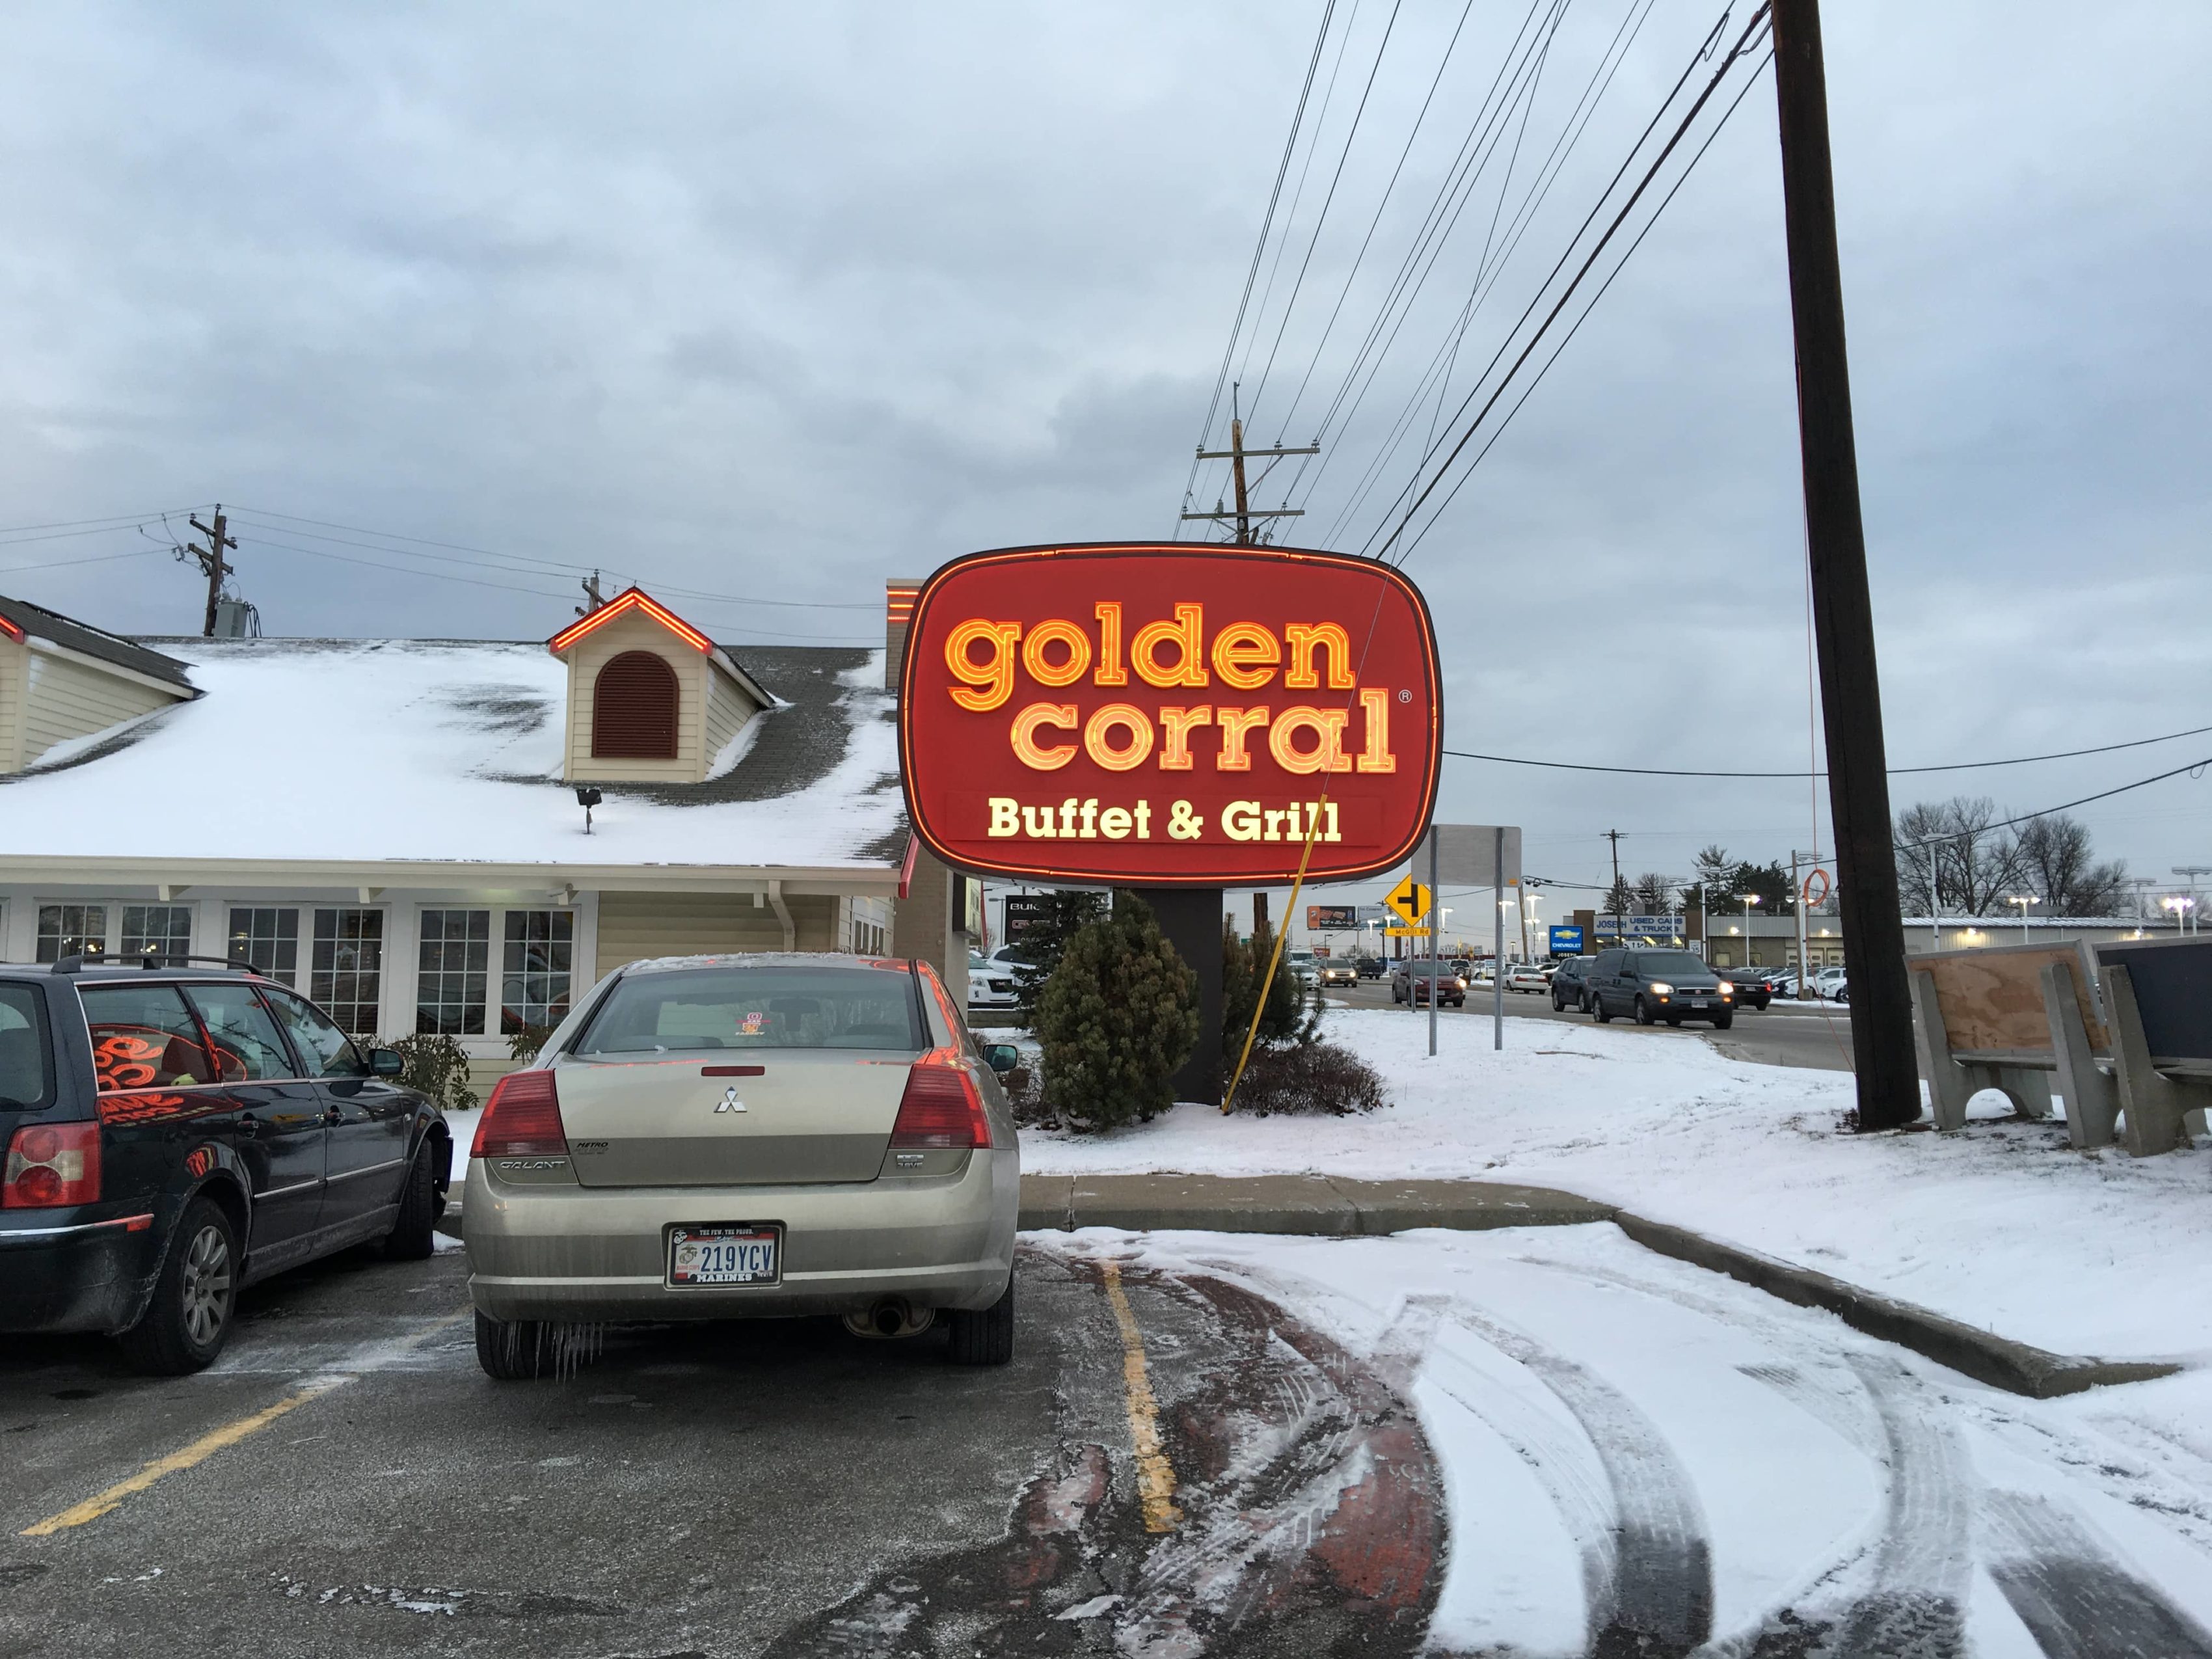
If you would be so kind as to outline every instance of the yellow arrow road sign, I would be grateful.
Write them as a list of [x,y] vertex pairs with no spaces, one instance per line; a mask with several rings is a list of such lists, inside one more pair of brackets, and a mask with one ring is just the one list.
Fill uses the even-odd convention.
[[1417,923],[1428,914],[1432,895],[1428,888],[1413,881],[1410,875],[1402,879],[1386,898],[1383,904],[1410,925]]

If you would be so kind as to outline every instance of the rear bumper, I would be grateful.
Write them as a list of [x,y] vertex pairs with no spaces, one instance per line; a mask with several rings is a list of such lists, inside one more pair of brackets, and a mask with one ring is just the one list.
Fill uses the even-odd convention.
[[64,1218],[82,1212],[64,1212],[48,1216],[37,1212],[11,1212],[0,1227],[0,1331],[14,1334],[114,1333],[135,1322],[144,1304],[159,1263],[158,1235],[151,1217],[121,1217],[88,1224]]
[[[978,1310],[998,1300],[1010,1275],[1019,1204],[1019,1152],[1012,1148],[971,1155],[963,1172],[942,1178],[781,1187],[610,1188],[506,1184],[491,1176],[480,1159],[471,1161],[462,1211],[475,1308],[491,1318],[613,1322],[793,1316],[863,1311],[884,1296],[902,1296],[918,1307]],[[784,1227],[782,1279],[775,1285],[672,1288],[665,1284],[664,1229],[672,1224],[775,1221]]]

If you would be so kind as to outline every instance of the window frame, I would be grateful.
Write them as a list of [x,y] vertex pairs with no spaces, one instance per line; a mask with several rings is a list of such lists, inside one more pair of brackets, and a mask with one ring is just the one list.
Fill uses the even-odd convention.
[[[447,1035],[458,1040],[471,1037],[488,1036],[494,974],[490,961],[495,915],[501,914],[497,906],[426,902],[415,908],[416,951],[411,1027],[416,1035]],[[426,919],[434,915],[444,917],[483,918],[482,939],[465,935],[458,940],[447,935],[433,942],[427,935]],[[423,954],[434,945],[441,948],[459,947],[463,954],[463,966],[458,969],[427,968]],[[425,979],[434,978],[441,982],[459,980],[462,988],[459,1001],[425,1002]],[[424,1026],[426,1009],[457,1006],[460,1013],[459,1030]],[[482,944],[484,959],[482,968],[471,968],[466,961],[470,948]],[[472,1006],[468,1000],[469,981],[476,981],[476,998]]]
[[[35,965],[46,965],[76,956],[104,963],[116,960],[108,945],[117,936],[118,901],[109,899],[33,898],[33,961]],[[44,916],[48,908],[98,911],[100,917],[100,951],[95,954],[81,950],[74,952],[60,950],[60,943],[72,937],[85,939],[89,935],[57,932],[55,956],[46,957],[43,951],[45,939]]]
[[[382,1023],[386,982],[388,947],[392,942],[386,923],[390,907],[373,904],[337,905],[318,904],[301,908],[312,911],[306,925],[309,946],[308,986],[303,996],[349,1037],[377,1036],[374,1026]],[[374,978],[374,994],[365,1000],[356,994],[343,1000],[344,1007],[356,1010],[365,1006],[371,1010],[371,1029],[365,1032],[351,1030],[337,1011],[341,1000],[334,994],[327,998],[316,995],[318,975],[324,971],[316,964],[316,952],[325,942],[320,933],[320,918],[325,912],[336,916],[376,917],[376,966],[372,971],[356,968],[341,971],[335,964],[336,948],[349,942],[357,947],[363,942],[357,937],[349,942],[341,933],[326,941],[333,946],[333,966],[328,970],[335,994],[336,982],[343,974],[357,982],[368,971]]]
[[[223,951],[226,960],[276,984],[295,990],[301,968],[301,911],[317,907],[295,902],[265,904],[225,898],[220,901],[223,907]],[[237,933],[231,926],[238,912],[270,912],[281,918],[288,911],[292,917],[289,939],[281,933],[272,933],[265,941],[256,941],[250,924],[247,933],[248,955],[241,957],[234,953]],[[272,947],[270,965],[264,968],[253,963],[250,951],[257,942],[264,942]],[[274,957],[285,944],[290,945],[293,961],[289,972],[278,965]],[[312,941],[310,936],[308,957],[312,959]]]

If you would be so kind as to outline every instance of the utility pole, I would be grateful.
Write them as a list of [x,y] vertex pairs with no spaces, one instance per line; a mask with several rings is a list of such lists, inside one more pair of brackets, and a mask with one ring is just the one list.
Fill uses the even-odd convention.
[[589,600],[588,607],[575,607],[575,614],[580,617],[588,615],[605,606],[606,601],[600,591],[600,573],[595,569],[591,576],[580,581],[580,586]]
[[1918,1118],[1921,1107],[1889,802],[1875,647],[1856,462],[1818,0],[1772,0],[1778,118],[1796,362],[1808,545],[1846,966],[1851,986],[1851,1024],[1858,1127],[1863,1132],[1901,1127]]
[[1620,890],[1621,879],[1618,851],[1618,843],[1623,833],[1615,829],[1602,832],[1611,843],[1611,852],[1613,881],[1608,894],[1608,901],[1612,904],[1615,923],[1615,936],[1616,946],[1623,943],[1625,933],[1625,918],[1620,911],[1617,896]]
[[[1253,545],[1251,522],[1304,515],[1303,509],[1282,508],[1256,512],[1250,508],[1246,466],[1247,457],[1266,457],[1271,464],[1281,457],[1318,454],[1318,445],[1288,449],[1279,445],[1264,449],[1248,449],[1244,444],[1241,413],[1233,413],[1231,426],[1231,446],[1228,450],[1215,452],[1198,451],[1198,459],[1231,459],[1235,507],[1234,511],[1225,510],[1218,500],[1215,512],[1207,513],[1184,512],[1179,515],[1182,520],[1234,521],[1236,528],[1235,545]],[[1237,410],[1241,386],[1232,386],[1232,410]],[[1263,471],[1259,480],[1251,481],[1254,488],[1267,476]]]
[[218,605],[223,578],[234,571],[224,560],[225,550],[234,550],[238,545],[236,539],[227,535],[227,520],[218,502],[213,511],[213,526],[203,525],[195,515],[188,520],[208,540],[206,548],[190,544],[179,550],[180,558],[189,555],[199,565],[209,583],[202,636],[212,639],[216,634]]

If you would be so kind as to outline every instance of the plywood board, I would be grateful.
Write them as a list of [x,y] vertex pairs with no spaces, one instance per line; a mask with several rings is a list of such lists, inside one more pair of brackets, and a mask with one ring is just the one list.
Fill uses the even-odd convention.
[[1932,976],[1946,1034],[1953,1053],[1982,1051],[2051,1052],[2051,1038],[2039,981],[2041,969],[2051,963],[2063,963],[2070,969],[2083,1024],[2093,1050],[2109,1052],[2110,1041],[2095,1003],[2081,946],[2076,942],[1931,953],[1910,958],[1910,968]]

